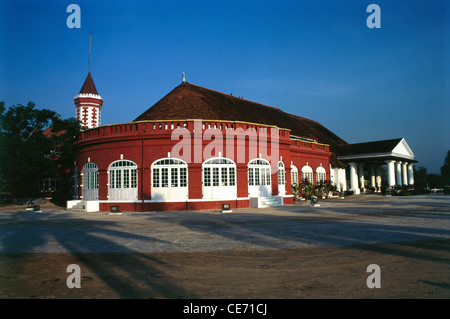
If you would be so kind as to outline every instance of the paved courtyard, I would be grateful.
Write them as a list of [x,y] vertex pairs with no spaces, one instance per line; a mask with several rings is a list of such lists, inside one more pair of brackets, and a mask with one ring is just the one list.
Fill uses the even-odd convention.
[[[8,206],[0,208],[0,298],[317,298],[385,298],[408,297],[450,298],[450,196],[434,194],[403,197],[387,197],[376,195],[349,196],[343,200],[335,199],[322,200],[319,207],[311,207],[307,201],[281,207],[253,209],[235,209],[230,214],[218,211],[124,212],[120,215],[101,213],[69,212],[51,204],[41,205],[42,213],[27,212],[24,206]],[[66,266],[73,263],[80,265],[82,272],[82,289],[69,289],[66,285]],[[366,283],[366,266],[374,263],[380,265],[382,272],[382,289],[368,289]]]

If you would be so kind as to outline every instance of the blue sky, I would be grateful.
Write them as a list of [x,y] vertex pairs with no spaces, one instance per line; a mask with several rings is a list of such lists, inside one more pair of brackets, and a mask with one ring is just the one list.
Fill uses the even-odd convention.
[[[103,98],[102,125],[131,121],[180,84],[184,69],[188,82],[279,108],[284,111],[318,121],[349,143],[404,137],[415,153],[417,161],[431,172],[438,173],[450,144],[449,84],[450,0],[406,1],[397,0],[271,1],[258,0],[224,1],[205,0],[163,1],[44,1],[2,0],[0,6],[0,98],[9,106],[34,101],[38,108],[48,108],[56,111],[64,118],[75,116],[74,96],[79,92],[88,72],[89,33],[92,32],[91,72],[98,91]],[[366,26],[367,6],[372,3],[379,4],[381,11],[381,29],[371,29]],[[65,11],[72,2],[81,7],[81,28],[69,29],[65,23],[70,14]]]

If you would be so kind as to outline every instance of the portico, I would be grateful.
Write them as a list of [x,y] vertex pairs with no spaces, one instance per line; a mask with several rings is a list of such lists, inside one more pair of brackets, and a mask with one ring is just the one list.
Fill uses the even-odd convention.
[[[353,144],[342,145],[338,147],[337,157],[341,162],[346,163],[348,167],[350,185],[349,189],[358,194],[365,191],[367,186],[375,187],[376,191],[381,191],[382,171],[385,171],[386,182],[388,186],[401,185],[414,185],[414,173],[413,166],[416,161],[414,159],[414,154],[404,138],[399,139]],[[368,172],[368,176],[367,185],[364,176],[364,172]]]

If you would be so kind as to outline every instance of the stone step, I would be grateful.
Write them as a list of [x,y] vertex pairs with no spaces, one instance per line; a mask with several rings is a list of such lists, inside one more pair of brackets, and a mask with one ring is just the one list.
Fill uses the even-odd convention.
[[86,211],[86,204],[84,202],[80,202],[82,203],[79,203],[75,205],[68,209],[66,210],[71,211]]
[[280,202],[279,198],[267,197],[266,198],[262,198],[260,202],[261,202],[261,206],[264,207],[264,206],[266,207],[281,206],[282,204]]

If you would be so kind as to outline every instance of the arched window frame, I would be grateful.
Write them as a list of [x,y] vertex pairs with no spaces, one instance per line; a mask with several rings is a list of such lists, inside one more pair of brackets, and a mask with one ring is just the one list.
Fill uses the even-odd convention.
[[324,167],[320,166],[316,168],[316,176],[317,184],[321,183],[319,182],[324,182],[326,179],[326,171]]
[[118,201],[136,201],[138,198],[138,165],[134,162],[130,160],[125,159],[121,159],[113,162],[109,165],[108,170],[109,177],[108,178],[108,196],[109,200]]
[[[248,178],[249,186],[266,185],[271,185],[271,166],[269,161],[265,159],[260,158],[256,158],[249,161],[248,166]],[[257,168],[258,166],[258,170],[254,169],[256,165]]]
[[292,185],[298,185],[298,169],[295,165],[291,165],[291,181]]
[[308,180],[309,183],[313,184],[314,183],[314,179],[313,169],[308,165],[306,165],[302,167],[302,179],[303,181]]
[[285,185],[285,166],[283,162],[281,161],[279,161],[278,166],[278,185]]
[[215,157],[204,161],[202,165],[202,180],[203,186],[209,187],[228,186],[236,186],[236,166],[235,162],[230,159],[222,157]]
[[152,178],[152,188],[187,187],[188,185],[188,164],[183,160],[176,158],[170,158],[168,157],[159,159],[153,162],[151,166]]
[[87,162],[83,167],[81,173],[83,177],[82,184],[83,182],[83,189],[86,190],[98,190],[99,186],[99,178],[98,167],[95,163],[91,162]]
[[[132,188],[137,188],[138,184],[137,183],[137,173],[138,165],[132,161],[124,159],[120,159],[122,160],[117,160],[113,162],[109,165],[108,171],[110,175],[109,178],[109,187],[118,189],[119,188],[127,189]],[[118,175],[116,171],[122,171],[123,174]],[[124,173],[128,171],[130,173]]]

